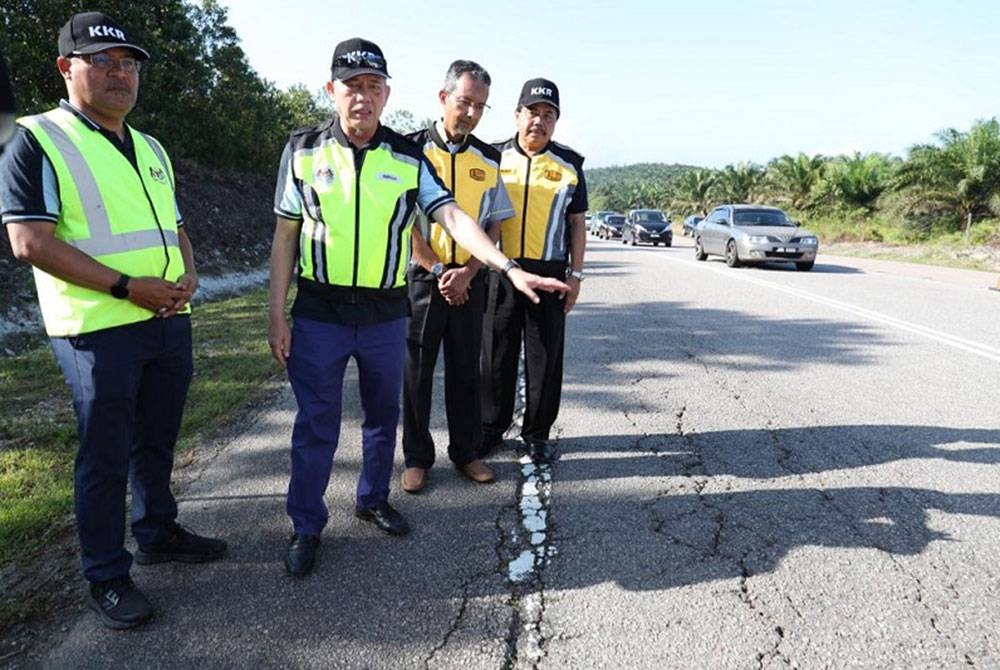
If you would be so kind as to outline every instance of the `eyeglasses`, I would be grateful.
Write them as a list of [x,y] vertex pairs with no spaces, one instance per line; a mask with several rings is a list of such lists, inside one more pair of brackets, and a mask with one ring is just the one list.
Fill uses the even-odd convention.
[[134,58],[115,58],[104,53],[98,53],[94,54],[72,54],[70,58],[78,58],[86,62],[93,67],[101,71],[107,71],[116,66],[126,73],[140,73],[142,66],[142,61]]
[[385,59],[377,54],[366,51],[353,51],[337,57],[333,63],[334,67],[367,67],[382,70],[385,68]]
[[453,96],[453,98],[460,107],[467,109],[471,109],[478,113],[484,113],[492,108],[487,103],[477,103],[465,97],[457,97]]

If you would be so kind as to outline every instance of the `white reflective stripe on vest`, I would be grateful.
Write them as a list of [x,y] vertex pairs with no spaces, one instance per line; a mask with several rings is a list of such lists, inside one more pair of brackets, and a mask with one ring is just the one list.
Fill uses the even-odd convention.
[[[114,234],[111,229],[110,221],[94,176],[84,157],[73,142],[59,126],[43,116],[39,116],[35,119],[52,140],[66,164],[73,179],[84,211],[91,237],[87,239],[63,240],[68,244],[93,257],[119,253],[148,248],[179,245],[176,231],[155,229]],[[162,152],[147,139],[157,156],[163,162]],[[165,163],[163,169],[168,174]]]

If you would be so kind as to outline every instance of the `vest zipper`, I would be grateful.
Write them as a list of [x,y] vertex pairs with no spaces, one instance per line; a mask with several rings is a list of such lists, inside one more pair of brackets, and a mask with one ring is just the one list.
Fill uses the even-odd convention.
[[529,190],[531,170],[531,157],[526,155],[527,165],[525,182],[524,201],[522,216],[520,248],[520,258],[526,258],[525,242],[527,222],[528,206]]
[[361,190],[360,188],[362,168],[366,149],[352,149],[354,154],[355,172],[355,228],[352,281],[352,287],[357,289],[358,283],[360,240],[360,202]]
[[[451,162],[451,188],[452,194],[457,203],[458,197],[456,191],[456,154],[450,152]],[[453,237],[449,236],[451,239],[451,263],[453,264],[457,263],[456,243]]]

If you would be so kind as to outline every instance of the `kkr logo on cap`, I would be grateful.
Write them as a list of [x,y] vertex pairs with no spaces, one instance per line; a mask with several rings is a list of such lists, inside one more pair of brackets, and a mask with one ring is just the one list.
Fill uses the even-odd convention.
[[128,41],[123,31],[111,26],[101,25],[99,26],[92,26],[88,27],[89,35],[91,37],[108,37],[115,38],[123,42]]
[[552,89],[545,87],[537,86],[539,87],[532,87],[530,90],[530,95],[535,96],[539,96],[552,97]]
[[469,171],[469,176],[472,180],[483,182],[486,178],[486,174],[485,170],[478,168],[471,168]]

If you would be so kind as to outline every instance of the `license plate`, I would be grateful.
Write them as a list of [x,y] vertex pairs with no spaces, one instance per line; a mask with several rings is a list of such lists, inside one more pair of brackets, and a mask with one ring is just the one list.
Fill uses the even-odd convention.
[[793,248],[780,247],[776,247],[778,248],[775,248],[775,252],[780,253],[795,253],[797,250]]
[[659,239],[660,235],[655,233],[653,233],[649,235],[651,239]]

